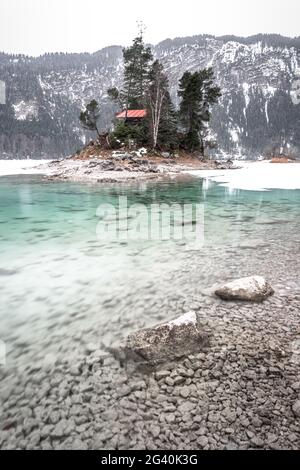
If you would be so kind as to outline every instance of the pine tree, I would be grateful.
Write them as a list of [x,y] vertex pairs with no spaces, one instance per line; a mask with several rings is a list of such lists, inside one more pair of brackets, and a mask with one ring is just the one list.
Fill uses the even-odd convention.
[[183,144],[187,150],[192,151],[200,150],[201,154],[204,155],[204,135],[209,121],[211,117],[211,113],[210,109],[212,105],[218,102],[218,98],[222,95],[219,87],[214,85],[214,73],[212,68],[207,68],[193,73],[189,72],[184,73],[180,81],[178,94],[181,99],[179,116],[184,132],[184,137]]
[[117,104],[121,108],[123,108],[123,104],[121,100],[121,95],[117,87],[112,87],[107,90],[107,94],[110,99]]
[[167,91],[163,104],[160,123],[158,135],[158,146],[162,148],[167,150],[174,151],[178,146],[178,114],[172,101],[169,91]]
[[150,64],[153,59],[152,53],[150,47],[145,46],[142,33],[140,33],[133,41],[132,46],[123,50],[124,64],[124,85],[121,94],[121,99],[125,104],[125,109],[140,109],[145,107],[146,103],[146,96],[149,83]]
[[81,112],[79,117],[81,124],[83,128],[92,131],[96,131],[99,138],[100,136],[99,130],[97,124],[100,117],[100,109],[97,100],[93,100],[86,106],[86,110]]

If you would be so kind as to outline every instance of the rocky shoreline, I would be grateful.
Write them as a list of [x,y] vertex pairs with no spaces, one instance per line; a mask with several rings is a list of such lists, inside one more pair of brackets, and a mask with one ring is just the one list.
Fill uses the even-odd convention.
[[282,293],[270,298],[263,304],[216,302],[197,311],[197,318],[203,334],[210,336],[209,346],[204,344],[200,351],[174,363],[170,362],[157,371],[140,371],[120,362],[115,356],[89,344],[82,356],[71,362],[62,357],[47,367],[37,362],[13,373],[1,371],[1,416],[0,449],[142,449],[185,450],[286,449],[299,449],[300,439],[299,421],[300,403],[299,350],[295,350],[295,339],[299,333],[300,296],[292,298]]
[[169,177],[176,177],[189,170],[204,170],[227,169],[234,169],[235,167],[232,161],[222,162],[208,160],[202,161],[197,158],[171,158],[167,156],[154,157],[148,156],[141,151],[118,151],[110,152],[105,155],[78,157],[76,156],[62,160],[54,161],[41,166],[49,180],[58,180],[80,182],[107,183],[114,183],[124,181],[157,179]]

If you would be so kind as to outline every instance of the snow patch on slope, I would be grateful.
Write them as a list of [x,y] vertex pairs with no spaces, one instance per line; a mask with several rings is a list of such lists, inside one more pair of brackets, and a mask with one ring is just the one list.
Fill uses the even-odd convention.
[[262,91],[265,98],[266,99],[265,104],[265,113],[267,122],[269,125],[269,117],[268,108],[269,102],[274,96],[277,90],[277,88],[269,85],[266,85],[262,87]]
[[15,118],[20,121],[31,120],[36,119],[38,116],[38,108],[37,104],[33,101],[24,102],[23,100],[18,103],[12,105],[14,110]]
[[245,109],[244,107],[243,112],[246,122],[247,124],[247,114],[246,116],[247,109],[250,103],[250,100],[249,91],[251,87],[248,83],[243,83],[243,85],[242,86],[245,99]]

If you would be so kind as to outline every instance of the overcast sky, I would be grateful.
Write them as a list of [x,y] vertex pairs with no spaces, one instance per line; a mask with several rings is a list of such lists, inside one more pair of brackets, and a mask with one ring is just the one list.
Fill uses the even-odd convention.
[[154,44],[169,37],[187,36],[205,33],[217,35],[230,34],[246,36],[258,33],[278,33],[292,37],[300,35],[300,0],[146,0],[55,0],[0,0],[0,50],[12,53],[22,53],[37,55],[47,52],[93,52],[109,45],[128,45],[137,31],[136,20],[142,20],[147,26],[145,40]]

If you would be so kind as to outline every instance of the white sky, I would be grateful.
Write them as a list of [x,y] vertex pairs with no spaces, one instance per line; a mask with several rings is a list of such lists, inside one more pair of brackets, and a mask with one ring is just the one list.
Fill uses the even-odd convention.
[[288,36],[300,36],[300,0],[149,0],[0,0],[0,51],[37,55],[47,52],[94,52],[108,45],[128,45],[137,32],[136,20],[142,20],[147,26],[145,41],[154,44],[169,37],[187,36],[205,33],[217,35],[230,34],[245,36],[260,33],[278,33]]

